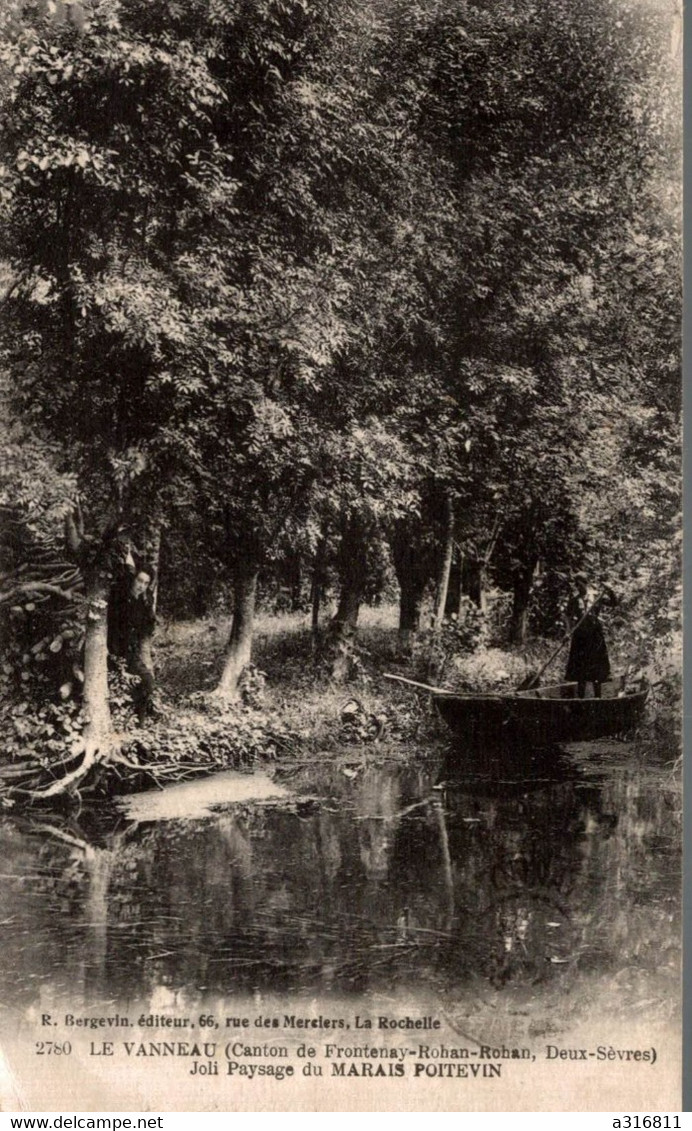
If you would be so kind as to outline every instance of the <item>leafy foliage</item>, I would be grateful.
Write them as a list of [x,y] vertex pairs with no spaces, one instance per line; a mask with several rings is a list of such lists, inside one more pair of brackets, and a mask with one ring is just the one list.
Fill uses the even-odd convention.
[[[79,723],[69,691],[79,691],[84,639],[92,639],[114,560],[130,539],[163,539],[161,607],[171,618],[233,599],[237,617],[258,576],[267,591],[294,557],[313,570],[313,610],[329,585],[341,591],[337,619],[351,634],[338,639],[333,666],[365,685],[369,660],[353,637],[360,604],[386,593],[396,566],[411,632],[446,551],[464,559],[462,615],[419,643],[414,660],[442,671],[454,657],[486,652],[488,618],[476,609],[489,585],[513,595],[510,623],[555,633],[571,570],[579,567],[615,584],[622,598],[619,628],[630,654],[655,666],[674,647],[679,618],[679,94],[667,23],[647,0],[513,0],[506,4],[347,0],[259,0],[253,3],[151,0],[15,2],[1,14],[0,239],[5,316],[0,337],[2,393],[10,410],[0,471],[0,505],[9,520],[0,550],[7,690],[37,706],[6,718],[8,731],[38,751],[45,727]],[[236,718],[193,724],[204,753],[217,741],[224,759],[272,748],[271,732],[240,709]],[[77,553],[66,562],[61,529],[79,498],[88,522]],[[127,676],[110,678],[115,728],[129,727]],[[257,707],[264,693],[262,672],[249,665],[236,690]],[[181,729],[172,746],[191,753]]]
[[412,661],[422,678],[432,678],[441,684],[448,675],[450,662],[457,657],[473,654],[487,642],[489,634],[489,624],[486,616],[469,598],[464,598],[459,612],[444,620],[440,628],[419,633],[413,650]]
[[164,763],[177,778],[176,772],[198,772],[200,768],[215,769],[251,766],[258,760],[273,760],[280,754],[290,754],[295,747],[296,737],[260,710],[242,706],[219,705],[202,696],[196,696],[188,704],[179,704],[174,715],[133,732],[123,747],[123,752],[145,769]]

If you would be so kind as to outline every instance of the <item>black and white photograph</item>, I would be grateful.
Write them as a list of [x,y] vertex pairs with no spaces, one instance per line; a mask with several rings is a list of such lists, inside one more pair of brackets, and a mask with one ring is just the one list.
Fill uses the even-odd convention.
[[612,1126],[681,1127],[682,569],[681,377],[682,7],[677,0],[1,0],[0,38],[0,1112],[645,1112],[654,1122]]

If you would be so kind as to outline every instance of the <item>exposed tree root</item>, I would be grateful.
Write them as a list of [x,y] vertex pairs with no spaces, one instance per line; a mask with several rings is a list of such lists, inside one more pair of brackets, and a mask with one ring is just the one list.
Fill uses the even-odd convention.
[[222,686],[220,685],[208,691],[205,696],[211,704],[233,707],[242,701],[242,695],[240,690],[236,683],[235,688]]
[[19,780],[14,775],[11,781],[3,782],[0,775],[0,796],[9,799],[20,796],[30,802],[45,802],[67,795],[75,796],[78,786],[83,784],[92,770],[99,767],[116,769],[120,766],[133,773],[146,775],[156,787],[161,788],[165,785],[184,781],[218,768],[207,761],[193,762],[135,762],[121,753],[121,748],[125,735],[118,735],[110,744],[105,755],[95,745],[88,749],[74,769],[46,785],[41,785],[41,777],[45,778],[45,769],[35,764],[18,772]]
[[[140,789],[162,788],[249,763],[256,756],[242,747],[244,731],[238,741],[239,749],[236,754],[234,741],[225,733],[228,727],[245,725],[244,715],[216,713],[208,699],[206,709],[201,706],[189,715],[188,722],[194,737],[188,737],[187,729],[177,722],[170,729],[170,743],[167,728],[153,724],[151,729],[115,730],[106,726],[91,727],[87,724],[82,751],[55,755],[53,751],[44,759],[40,750],[32,757],[0,768],[0,807],[19,810],[23,807],[41,806],[72,809],[82,796],[92,795],[105,798]],[[217,702],[225,697],[213,696]],[[280,744],[278,735],[274,749]]]
[[80,764],[76,769],[52,782],[49,786],[43,789],[23,790],[33,800],[43,800],[60,795],[74,788],[77,782],[82,781],[98,760],[98,749],[93,747],[86,750]]
[[147,765],[139,764],[128,759],[121,753],[119,747],[114,747],[111,752],[108,759],[108,764],[120,765],[137,772],[145,771],[151,768]]
[[32,832],[41,832],[53,837],[70,846],[78,849],[83,852],[86,856],[93,854],[93,848],[86,840],[67,833],[49,824],[41,823],[32,825]]
[[[110,735],[100,741],[89,741],[78,764],[73,769],[59,777],[55,778],[47,785],[39,786],[35,779],[45,777],[46,769],[35,764],[26,768],[26,776],[21,784],[17,782],[8,785],[8,793],[19,793],[33,801],[43,801],[76,791],[77,784],[82,782],[96,765],[106,765],[119,751],[122,736]],[[64,761],[57,765],[65,765]]]

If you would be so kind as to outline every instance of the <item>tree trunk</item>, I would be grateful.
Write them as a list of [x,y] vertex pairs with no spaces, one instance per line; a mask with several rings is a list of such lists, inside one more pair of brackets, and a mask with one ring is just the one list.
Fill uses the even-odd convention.
[[319,619],[321,600],[321,584],[318,577],[314,575],[312,584],[311,603],[311,635],[314,645],[319,633]]
[[86,577],[87,610],[84,655],[83,709],[86,720],[83,736],[85,745],[85,757],[91,763],[103,759],[107,754],[112,742],[112,725],[108,694],[107,633],[108,579],[99,572]]
[[360,521],[353,517],[348,523],[343,533],[339,558],[339,567],[341,587],[338,606],[333,621],[333,627],[337,634],[340,626],[348,627],[352,634],[357,628],[358,618],[367,580],[367,544]]
[[509,637],[511,643],[520,644],[525,643],[528,625],[528,613],[529,601],[534,578],[535,562],[531,566],[516,570],[513,575],[513,602],[510,620]]
[[466,592],[471,601],[483,612],[487,612],[487,581],[486,566],[483,561],[471,560],[466,563]]
[[102,537],[99,563],[86,566],[84,551],[84,525],[81,510],[78,504],[65,521],[66,543],[83,571],[85,582],[86,612],[84,654],[84,676],[82,709],[85,719],[83,734],[84,752],[78,766],[43,789],[35,791],[34,796],[44,798],[58,795],[77,785],[87,774],[95,763],[105,760],[111,752],[114,741],[108,689],[108,600],[110,577],[108,562],[114,528],[109,528]]
[[300,553],[296,553],[293,558],[291,565],[290,580],[290,592],[291,612],[300,612],[302,599],[302,558]]
[[362,526],[358,518],[352,518],[343,531],[339,560],[341,586],[338,607],[330,625],[328,649],[331,654],[331,678],[340,683],[347,678],[352,666],[353,643],[357,630],[358,618],[367,580],[367,544]]
[[458,582],[457,604],[456,609],[458,618],[461,619],[464,612],[464,603],[467,595],[464,589],[464,573],[465,557],[463,552],[459,549]]
[[326,539],[322,538],[319,542],[316,551],[312,577],[311,592],[311,624],[312,646],[316,649],[319,633],[319,618],[324,580],[324,568],[326,553]]
[[453,548],[452,564],[451,563],[445,613],[446,618],[457,615],[462,604],[462,575],[463,558],[456,544]]
[[444,620],[454,548],[454,513],[451,499],[448,495],[445,500],[445,522],[444,543],[442,559],[440,566],[436,607],[434,622],[435,629],[439,630]]
[[360,577],[347,577],[343,582],[338,605],[334,620],[335,625],[341,625],[346,626],[355,631],[357,626],[360,608],[362,600],[363,587],[360,582]]
[[409,576],[400,587],[399,627],[398,632],[400,646],[405,652],[409,652],[412,646],[413,640],[420,627],[421,610],[425,586],[418,578]]
[[239,696],[239,680],[251,657],[255,607],[259,569],[257,565],[249,564],[240,567],[236,575],[234,587],[234,609],[232,627],[224,661],[223,671],[217,689],[217,694],[230,700],[237,700]]
[[431,539],[425,537],[426,532],[421,521],[408,520],[397,522],[391,532],[390,543],[395,571],[400,590],[399,623],[399,643],[404,652],[409,652],[414,637],[420,627],[420,620],[423,598],[434,569],[434,561],[431,555]]

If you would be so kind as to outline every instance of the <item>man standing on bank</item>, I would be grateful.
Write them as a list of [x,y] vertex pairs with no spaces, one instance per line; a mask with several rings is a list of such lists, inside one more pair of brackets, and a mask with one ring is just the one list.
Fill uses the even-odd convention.
[[592,683],[594,698],[601,698],[601,684],[612,676],[606,642],[598,614],[603,605],[617,605],[617,600],[612,590],[606,587],[600,595],[590,588],[587,575],[579,572],[574,577],[575,589],[568,602],[565,613],[569,631],[573,630],[565,678],[566,682],[576,682],[578,698],[585,698],[587,683]]
[[139,682],[133,690],[133,700],[138,720],[141,726],[147,716],[153,713],[154,674],[150,656],[150,645],[155,625],[155,617],[151,590],[153,571],[144,564],[137,565],[130,551],[127,557],[123,574],[114,587],[109,600],[108,619],[108,647],[111,654],[125,658],[128,672],[139,677]]

